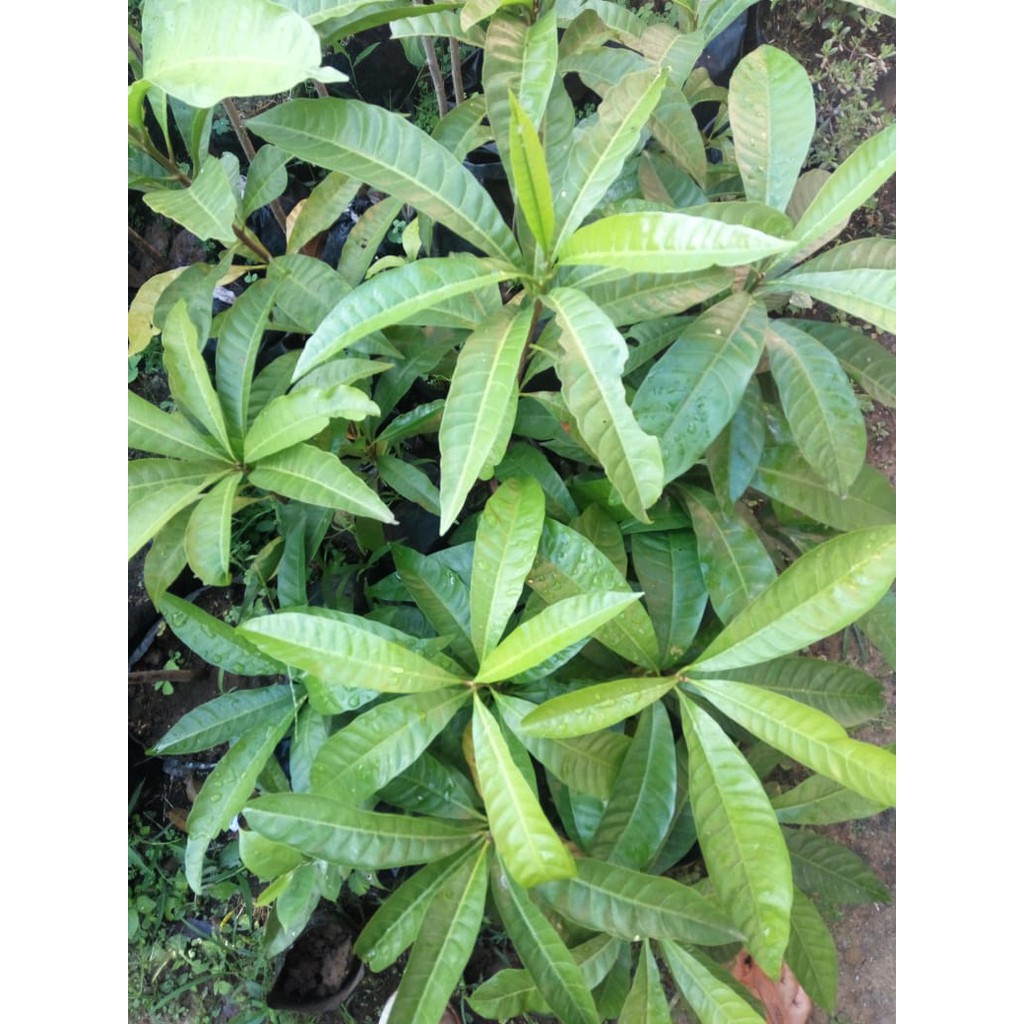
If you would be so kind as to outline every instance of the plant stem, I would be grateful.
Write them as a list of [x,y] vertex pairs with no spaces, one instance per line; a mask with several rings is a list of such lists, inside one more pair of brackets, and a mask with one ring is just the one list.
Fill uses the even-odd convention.
[[[254,147],[237,108],[231,98],[225,98],[222,103],[229,120],[243,150],[249,162],[250,168],[256,156]],[[272,213],[283,234],[287,237],[287,227],[286,218],[278,199],[274,198],[269,204]]]
[[196,681],[206,676],[205,670],[141,670],[128,673],[128,685],[167,681],[173,683],[184,683]]
[[451,35],[448,40],[451,54],[452,78],[454,96],[456,105],[461,104],[465,99],[464,85],[462,75],[461,58],[458,39]]
[[313,84],[314,89],[319,98],[329,98],[329,93],[324,83],[314,79]]
[[161,268],[165,270],[171,267],[165,256],[158,251],[155,247],[129,225],[128,228],[129,240],[146,254]]
[[252,251],[262,261],[268,263],[272,261],[273,257],[260,241],[245,228],[240,228],[237,224],[233,226],[233,232],[240,242]]
[[181,171],[179,167],[167,156],[157,149],[150,138],[147,132],[129,126],[129,139],[137,146],[172,174],[174,178],[187,187],[192,184],[192,179]]
[[423,44],[428,68],[438,104],[439,116],[443,117],[448,111],[448,106],[444,83],[432,38],[425,36],[421,37]]

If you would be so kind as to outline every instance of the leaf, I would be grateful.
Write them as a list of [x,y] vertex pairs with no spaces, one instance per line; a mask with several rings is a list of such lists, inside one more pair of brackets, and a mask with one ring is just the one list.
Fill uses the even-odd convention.
[[483,820],[479,808],[482,802],[472,785],[458,769],[427,752],[381,790],[379,795],[385,802],[407,810],[446,818]]
[[556,288],[544,300],[556,313],[561,330],[558,340],[563,353],[556,364],[565,400],[587,445],[594,451],[629,511],[640,521],[649,522],[646,509],[660,497],[664,481],[658,441],[641,429],[627,403],[621,378],[627,354],[625,341],[605,314],[582,293],[573,289]]
[[403,696],[365,710],[354,720],[335,733],[324,743],[312,765],[311,787],[314,792],[357,806],[373,795],[418,758],[469,697],[469,691],[463,687],[453,690],[442,690]]
[[482,663],[498,644],[521,597],[527,576],[534,561],[544,521],[544,495],[539,484],[531,478],[512,478],[501,485],[488,500],[476,531],[469,601],[470,628],[474,650]]
[[760,359],[767,328],[767,314],[763,305],[742,292],[721,301],[684,328],[678,339],[649,372],[634,397],[633,410],[642,428],[658,436],[665,467],[666,480],[674,479],[691,467],[734,416]]
[[893,807],[896,801],[896,771],[895,756],[880,747],[850,739],[840,725],[822,712],[778,694],[744,683],[727,680],[700,679],[685,684],[691,691],[704,697],[727,716],[770,745],[810,768],[870,799]]
[[561,477],[539,450],[527,444],[519,442],[510,446],[503,459],[495,469],[496,478],[503,481],[516,477],[531,477],[539,483],[545,495],[545,507],[548,515],[561,519],[568,519],[579,511],[569,491]]
[[790,243],[753,229],[677,212],[637,212],[614,214],[580,227],[560,248],[558,257],[561,265],[592,265],[621,268],[630,272],[677,273],[692,272],[715,266],[727,267],[751,263],[789,249]]
[[303,612],[280,612],[250,621],[238,631],[271,657],[328,681],[338,681],[349,687],[363,687],[380,692],[419,693],[460,685],[464,682],[401,643],[386,639],[369,630],[370,623],[356,625]]
[[780,823],[796,825],[826,825],[872,817],[887,809],[886,805],[863,797],[842,785],[821,775],[812,775],[796,786],[774,798],[772,803]]
[[138,290],[129,307],[128,314],[128,357],[143,352],[160,329],[153,323],[153,316],[158,301],[166,288],[188,268],[178,267],[160,274],[155,275],[144,282]]
[[766,346],[784,413],[801,453],[814,470],[833,490],[842,495],[855,480],[863,467],[867,446],[864,419],[845,372],[831,352],[811,335],[790,323],[775,320],[768,331]]
[[474,949],[482,921],[488,885],[487,863],[489,851],[487,843],[479,843],[476,858],[464,862],[448,879],[446,885],[435,894],[407,963],[388,1019],[395,1024],[416,1024],[420,1021],[440,1019]]
[[575,862],[552,828],[523,775],[516,766],[496,720],[475,693],[472,725],[472,739],[478,787],[484,800],[491,832],[498,855],[507,860],[507,870],[520,884],[529,887],[543,881],[570,876],[575,873]]
[[654,701],[640,714],[635,733],[614,784],[613,790],[589,851],[592,856],[610,863],[640,870],[647,870],[654,860],[671,824],[675,808],[676,786],[676,766],[671,724],[663,704]]
[[330,170],[339,171],[399,199],[446,226],[487,253],[515,264],[519,248],[489,195],[472,174],[441,145],[396,113],[356,101],[333,99],[294,100],[249,119],[247,127],[288,153]]
[[702,854],[713,885],[734,923],[742,930],[753,955],[772,977],[778,977],[788,940],[792,885],[789,857],[775,814],[753,769],[715,721],[687,696],[679,694],[683,731],[689,753],[690,797]]
[[579,967],[556,930],[517,882],[511,870],[501,862],[499,853],[492,867],[491,892],[502,922],[521,960],[546,1003],[564,1024],[599,1024],[599,1019],[593,999]]
[[390,511],[366,483],[333,455],[307,444],[299,444],[261,460],[249,473],[249,480],[254,486],[278,493],[305,503],[332,509],[339,509],[386,523],[396,522]]
[[668,1003],[662,986],[658,967],[651,950],[649,941],[645,939],[639,958],[633,984],[619,1015],[619,1020],[624,1024],[671,1024],[671,1015]]
[[315,30],[299,15],[267,0],[220,0],[213,5],[191,3],[187,0],[147,0],[142,34],[145,79],[196,108],[212,107],[225,97],[265,96],[283,92],[309,78],[324,82],[345,82],[347,77],[330,67],[321,67],[320,40]]
[[282,327],[309,333],[313,333],[335,306],[352,290],[344,278],[325,262],[300,253],[293,253],[274,258],[267,271],[267,281],[276,288],[276,303],[274,309],[274,322]]
[[536,892],[561,915],[581,926],[634,942],[644,938],[672,939],[709,945],[723,945],[733,941],[740,935],[719,906],[693,888],[667,878],[658,877],[584,856],[577,860],[577,878],[546,883]]
[[319,234],[326,231],[344,215],[361,187],[361,182],[340,172],[330,172],[312,191],[304,203],[289,232],[287,245],[289,253],[297,253]]
[[230,570],[232,514],[237,492],[243,477],[242,472],[235,472],[221,480],[196,503],[189,519],[184,538],[185,549],[189,564],[202,582],[208,586],[228,586],[232,580]]
[[518,206],[531,232],[545,254],[551,254],[554,231],[554,205],[543,149],[536,129],[517,100],[514,93],[509,91],[509,105],[512,116],[509,137],[510,158],[513,184]]
[[794,882],[806,893],[838,904],[860,904],[870,902],[890,902],[892,898],[888,889],[856,853],[846,847],[810,830],[786,828],[783,832],[792,860]]
[[179,578],[187,563],[184,548],[184,535],[191,509],[186,506],[161,528],[155,537],[145,558],[143,579],[146,591],[150,599],[155,605],[159,606],[166,591]]
[[262,880],[271,881],[289,873],[303,863],[305,859],[301,853],[285,844],[273,842],[248,829],[240,829],[238,839],[239,856],[246,868]]
[[838,965],[836,948],[828,928],[814,904],[798,889],[794,894],[791,922],[790,944],[787,950],[787,960],[794,974],[814,1004],[822,1007],[831,1013],[835,1011],[838,980]]
[[279,720],[281,709],[293,709],[294,699],[291,687],[284,684],[223,694],[186,713],[152,748],[150,753],[163,756],[204,751],[233,739],[269,720]]
[[857,625],[879,651],[892,670],[896,671],[896,599],[894,591],[890,591],[864,616],[857,620]]
[[748,383],[735,414],[724,429],[705,451],[705,457],[715,493],[723,507],[733,504],[741,498],[751,483],[764,450],[766,427],[766,418],[759,384],[755,375]]
[[815,105],[811,84],[807,74],[795,58],[775,47],[763,45],[744,57],[735,68],[729,83],[729,116],[732,128],[736,159],[747,199],[763,203],[784,212],[802,168],[815,127]]
[[214,239],[225,245],[231,245],[236,241],[233,226],[241,202],[233,187],[224,163],[209,156],[188,188],[146,193],[143,197],[144,203],[156,213],[170,218],[201,239]]
[[398,494],[418,505],[433,516],[438,516],[440,512],[440,495],[427,473],[413,464],[388,455],[382,455],[376,460],[377,470],[381,480]]
[[525,305],[517,310],[512,306],[503,306],[468,337],[460,352],[445,405],[438,437],[441,455],[441,534],[446,533],[458,515],[469,492],[488,461],[492,448],[501,441],[501,421],[505,410],[516,394],[519,364],[529,336],[532,319],[532,307]]
[[763,1024],[765,1018],[724,981],[719,979],[698,960],[681,946],[669,941],[660,941],[659,946],[664,960],[681,993],[702,1024]]
[[246,218],[255,211],[267,205],[282,195],[287,187],[288,179],[286,168],[289,155],[272,146],[263,146],[257,152],[248,169],[242,203],[242,217]]
[[853,530],[895,522],[896,491],[882,472],[866,464],[844,497],[837,496],[806,463],[794,446],[767,447],[752,482],[753,487],[772,498],[804,513],[816,521],[838,530]]
[[192,807],[188,820],[189,836],[184,858],[184,867],[187,880],[197,894],[202,892],[202,870],[205,853],[211,841],[225,829],[249,798],[261,769],[292,722],[294,711],[290,703],[274,716],[247,730],[220,760],[215,768],[205,781]]
[[736,617],[692,665],[703,673],[757,663],[788,654],[837,631],[859,618],[885,594],[895,577],[895,527],[883,526],[854,531],[829,540],[803,555]]
[[859,330],[842,324],[833,324],[804,320],[787,320],[782,322],[797,327],[816,339],[834,355],[846,373],[872,398],[888,408],[896,408],[896,361],[894,356],[882,345]]
[[205,436],[201,434],[180,414],[169,414],[153,405],[130,390],[128,396],[128,446],[137,450],[182,459],[223,459],[224,455]]
[[712,496],[700,488],[685,485],[683,492],[696,536],[702,571],[716,613],[723,622],[730,622],[777,578],[774,563],[753,528],[733,511],[721,508]]

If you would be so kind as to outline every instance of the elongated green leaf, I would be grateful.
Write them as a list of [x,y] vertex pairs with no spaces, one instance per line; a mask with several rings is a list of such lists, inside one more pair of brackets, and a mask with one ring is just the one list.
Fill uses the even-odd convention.
[[268,838],[288,843],[307,854],[337,865],[369,871],[429,862],[455,852],[472,843],[480,835],[479,824],[466,824],[430,818],[379,813],[358,809],[316,794],[267,794],[244,809],[245,818],[251,827]]
[[377,458],[377,469],[382,481],[400,495],[417,504],[432,515],[437,516],[440,511],[440,495],[430,478],[423,470],[412,464],[388,455],[384,455]]
[[358,936],[353,948],[354,952],[375,972],[385,970],[414,942],[421,929],[428,910],[435,896],[464,865],[475,860],[479,850],[473,845],[423,867],[399,886],[380,906]]
[[285,612],[252,620],[238,630],[269,656],[328,681],[335,680],[349,687],[361,687],[382,692],[417,693],[459,685],[463,681],[402,644],[370,632],[368,627],[301,612]]
[[562,265],[593,265],[622,268],[631,272],[676,273],[692,272],[714,266],[732,266],[746,264],[789,249],[790,243],[751,228],[722,223],[708,218],[673,212],[639,212],[615,214],[581,227],[560,247],[558,257]]
[[668,89],[662,95],[650,119],[650,125],[652,133],[676,166],[687,174],[690,188],[705,187],[707,179],[707,157],[703,137],[688,98],[676,89]]
[[505,862],[512,877],[527,887],[556,878],[569,877],[575,873],[575,863],[548,821],[522,773],[517,768],[497,722],[478,697],[474,695],[472,734],[478,786],[483,797],[496,849]]
[[198,108],[212,107],[225,97],[263,96],[283,92],[309,78],[324,82],[344,82],[347,77],[330,67],[321,67],[320,41],[315,30],[299,15],[267,0],[224,0],[213,5],[191,3],[187,0],[147,0],[142,33],[145,77],[167,92]]
[[531,477],[539,483],[545,495],[545,507],[547,514],[561,520],[577,515],[579,511],[564,481],[541,451],[525,443],[517,443],[510,446],[504,458],[495,469],[496,478],[503,481],[516,477]]
[[560,177],[560,186],[555,211],[558,227],[554,250],[558,255],[563,246],[601,199],[618,176],[626,159],[637,146],[641,130],[657,103],[666,85],[668,72],[651,69],[628,75],[608,90],[598,109],[597,120],[585,128],[575,137],[569,150],[567,164]]
[[[545,523],[535,565],[526,583],[550,605],[572,595],[606,591],[628,592],[628,584],[610,561],[587,539],[575,531],[549,519]],[[658,667],[658,643],[649,617],[641,604],[635,603],[596,631],[594,637],[610,649],[634,664],[653,669]]]
[[151,749],[154,754],[169,755],[204,751],[242,735],[250,729],[270,720],[279,720],[281,710],[293,708],[294,698],[290,687],[277,685],[224,694],[186,713]]
[[469,697],[469,691],[463,687],[453,690],[442,690],[404,696],[363,711],[355,720],[331,736],[321,748],[312,766],[311,787],[314,792],[357,806],[415,761]]
[[347,210],[361,187],[361,182],[340,172],[330,172],[313,190],[305,201],[292,226],[288,239],[288,252],[297,253],[318,234],[330,228]]
[[846,374],[832,353],[812,336],[789,322],[778,321],[768,330],[766,346],[785,415],[801,453],[814,470],[841,496],[854,481],[863,467],[867,445],[864,419]]
[[740,934],[720,907],[693,888],[667,878],[655,877],[642,872],[585,857],[577,861],[578,874],[576,878],[548,883],[537,889],[538,894],[560,914],[583,927],[601,931],[629,941],[638,941],[642,938],[672,938],[709,945],[722,945],[734,941]]
[[457,254],[440,259],[423,259],[376,276],[347,295],[333,308],[307,342],[295,371],[295,380],[336,355],[349,345],[382,327],[389,326],[443,301],[506,279],[511,275],[493,262],[466,255]]
[[163,330],[164,361],[168,374],[168,381],[172,394],[183,409],[197,419],[221,446],[230,459],[234,455],[229,439],[222,409],[217,395],[212,386],[206,366],[203,360],[197,332],[188,316],[184,300],[179,300],[168,315]]
[[810,830],[786,828],[784,834],[791,855],[795,883],[807,894],[842,904],[859,904],[869,902],[890,902],[892,898],[888,889],[859,856],[848,848]]
[[567,598],[543,609],[536,615],[519,626],[484,659],[476,676],[478,682],[491,683],[508,679],[531,668],[580,640],[591,635],[605,623],[618,616],[625,607],[640,597],[639,593],[586,593]]
[[480,842],[475,858],[469,859],[456,870],[434,896],[425,916],[421,930],[402,974],[402,979],[388,1019],[395,1024],[417,1024],[421,1021],[440,1019],[474,949],[482,921],[488,885],[487,863],[490,847]]
[[208,156],[189,188],[146,193],[143,197],[143,202],[155,212],[173,220],[201,239],[215,239],[226,246],[235,242],[233,224],[241,202],[233,187],[224,163]]
[[128,446],[137,450],[180,459],[223,459],[225,455],[213,445],[209,439],[200,433],[181,414],[169,414],[148,402],[130,390],[128,396]]
[[292,253],[274,258],[268,269],[267,280],[276,288],[275,323],[300,331],[313,333],[330,312],[352,290],[346,280],[326,263],[300,253]]
[[254,874],[262,880],[271,881],[289,873],[302,864],[305,859],[302,853],[284,844],[273,842],[248,829],[239,830],[239,854],[243,863]]
[[440,427],[441,475],[442,535],[450,528],[473,484],[483,469],[493,447],[501,440],[499,433],[503,414],[515,394],[518,368],[529,334],[533,311],[527,306],[519,308],[506,306],[486,320],[467,340],[458,358]]
[[535,557],[544,521],[544,495],[539,484],[531,478],[513,478],[501,485],[487,502],[476,532],[470,593],[470,625],[473,644],[479,660],[484,661],[497,645],[522,594],[526,579]]
[[[683,312],[727,290],[731,283],[731,274],[727,269],[713,268],[699,272],[679,274],[630,274],[614,280],[592,284],[581,283],[577,286],[596,302],[616,325],[633,324]],[[571,268],[566,268],[558,275],[568,274]]]
[[767,447],[751,484],[756,489],[781,502],[806,514],[816,521],[840,530],[853,530],[895,522],[896,494],[886,475],[866,464],[844,498],[836,495],[806,463],[794,446]]
[[634,736],[615,782],[612,793],[589,851],[592,856],[613,864],[644,870],[650,866],[667,834],[675,809],[676,785],[676,764],[671,726],[665,707],[659,702],[654,702],[641,713]]
[[159,606],[166,591],[178,578],[186,566],[187,560],[184,549],[184,534],[191,511],[187,506],[161,528],[155,537],[145,558],[143,579],[146,591],[155,606]]
[[641,427],[659,438],[667,481],[676,478],[692,466],[733,417],[759,361],[767,329],[767,313],[763,305],[743,292],[725,298],[684,328],[676,342],[652,368],[636,393],[632,406]]
[[718,978],[680,945],[662,940],[659,944],[664,959],[683,996],[694,1011],[702,1024],[763,1024],[763,1015],[756,1011],[726,983]]
[[829,540],[802,556],[752,603],[742,610],[694,663],[703,673],[758,663],[793,652],[850,624],[871,608],[886,593],[895,576],[895,527],[882,526],[858,530]]
[[857,621],[857,625],[879,651],[892,670],[896,671],[896,595],[891,590],[877,605]]
[[438,817],[471,820],[482,820],[480,796],[459,769],[427,752],[380,791],[381,799],[392,805],[412,812],[431,814]]
[[887,809],[886,805],[859,795],[839,783],[820,775],[813,775],[796,786],[774,798],[772,804],[780,823],[796,825],[826,825],[872,817]]
[[740,499],[752,481],[763,452],[767,427],[764,405],[756,375],[748,383],[735,414],[724,429],[706,450],[705,455],[715,494],[725,508]]
[[763,45],[745,56],[737,66],[729,83],[729,116],[732,127],[736,158],[747,199],[764,203],[784,212],[803,165],[815,126],[815,106],[811,84],[807,74],[795,58],[775,47]]
[[651,950],[649,941],[645,939],[642,948],[632,986],[618,1018],[621,1024],[671,1024],[671,1015],[666,997],[662,986],[658,967]]
[[792,881],[789,857],[775,814],[753,769],[715,721],[694,702],[680,693],[680,706],[683,730],[689,752],[690,795],[701,851],[713,885],[735,924],[744,932],[750,952],[769,976],[778,978],[789,937],[789,916],[792,899]]
[[646,509],[660,497],[664,479],[658,441],[641,429],[627,403],[621,377],[627,354],[625,341],[611,322],[591,300],[577,290],[557,288],[544,299],[556,313],[561,330],[558,339],[563,352],[556,367],[563,386],[563,395],[584,439],[597,456],[626,506],[635,518],[648,523]]
[[527,224],[544,253],[551,254],[554,231],[554,208],[550,182],[540,139],[534,126],[513,93],[509,91],[509,103],[512,117],[509,140],[512,179],[519,207]]
[[816,339],[832,353],[849,376],[873,399],[890,408],[896,408],[896,359],[884,346],[861,331],[843,324],[834,324],[805,320],[787,320],[782,322],[799,328]]
[[815,771],[872,800],[891,806],[896,804],[896,771],[895,756],[880,747],[850,739],[840,725],[824,713],[779,694],[737,681],[700,679],[687,684],[748,731]]
[[248,800],[261,770],[292,722],[294,711],[290,701],[287,706],[277,709],[277,713],[246,731],[221,759],[214,770],[206,779],[189,813],[188,824],[189,836],[184,859],[185,875],[195,893],[202,893],[202,870],[205,853],[211,841],[227,826]]
[[235,472],[221,480],[198,501],[189,519],[184,538],[185,550],[189,563],[199,579],[207,586],[227,586],[231,580],[230,566],[232,514],[236,495],[243,476],[242,472]]
[[340,509],[387,523],[397,522],[390,511],[365,482],[330,453],[306,444],[300,444],[261,460],[250,472],[249,479],[254,486],[279,493],[305,503],[332,509]]
[[255,211],[268,204],[282,195],[287,187],[288,180],[286,168],[289,155],[272,146],[262,146],[248,168],[242,204],[242,217],[246,218]]
[[702,570],[714,609],[723,622],[729,622],[776,579],[775,566],[756,533],[746,521],[731,511],[724,510],[708,492],[696,487],[686,486],[683,491],[696,536]]
[[786,958],[797,979],[815,1005],[823,1007],[831,1013],[835,1011],[838,980],[838,965],[837,952],[828,927],[812,901],[797,889],[794,893],[794,899],[791,917],[791,936]]
[[408,203],[488,253],[516,263],[519,248],[484,187],[444,147],[403,118],[380,107],[334,98],[325,100],[296,100],[272,109],[247,122],[250,129],[287,152],[333,171],[340,171]]
[[493,866],[491,891],[502,921],[523,963],[545,1001],[565,1024],[600,1024],[597,1010],[579,966],[555,929],[517,882],[513,871],[496,858]]

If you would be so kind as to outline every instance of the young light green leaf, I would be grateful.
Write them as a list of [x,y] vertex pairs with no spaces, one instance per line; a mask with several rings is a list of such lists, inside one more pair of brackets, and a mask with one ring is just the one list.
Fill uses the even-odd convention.
[[769,976],[778,978],[789,935],[789,916],[792,899],[792,880],[788,852],[772,807],[753,769],[717,723],[691,699],[681,693],[679,699],[684,734],[689,754],[690,796],[702,854],[715,889],[734,922],[744,932],[750,952]]
[[342,172],[398,198],[445,225],[486,252],[515,264],[519,247],[492,200],[474,176],[441,145],[404,118],[383,108],[355,101],[332,99],[294,100],[249,119],[247,127],[287,152],[330,170]]
[[254,486],[278,493],[305,503],[332,509],[339,509],[386,523],[396,522],[391,512],[364,481],[332,454],[307,444],[299,444],[263,459],[250,471],[249,480]]
[[221,480],[197,502],[188,521],[184,541],[187,560],[199,579],[207,586],[228,586],[231,580],[230,570],[232,514],[237,493],[244,475],[239,470]]
[[883,526],[853,531],[825,542],[801,557],[736,617],[693,664],[702,674],[766,661],[798,650],[851,624],[881,599],[895,578],[895,527]]
[[220,760],[214,770],[206,779],[189,813],[188,824],[189,835],[184,860],[186,878],[196,894],[202,892],[202,870],[205,853],[211,841],[227,826],[248,800],[261,770],[292,722],[294,710],[290,702],[273,716],[246,731]]
[[744,292],[726,297],[681,330],[679,338],[650,370],[634,397],[633,410],[642,428],[658,437],[664,461],[666,480],[674,479],[691,467],[732,419],[760,359],[767,329],[767,313],[764,306]]
[[382,455],[376,460],[377,469],[381,480],[399,495],[416,504],[435,517],[440,514],[440,493],[428,475],[416,465],[389,455]]
[[551,826],[526,780],[516,766],[498,723],[483,704],[478,695],[474,694],[472,738],[478,784],[486,806],[488,819],[495,846],[513,879],[527,887],[552,879],[570,877],[576,872],[575,862]]
[[627,403],[621,378],[627,355],[626,342],[605,314],[583,293],[573,289],[556,288],[544,300],[556,313],[561,330],[558,339],[562,352],[556,368],[563,387],[563,396],[583,438],[598,458],[629,511],[642,522],[649,522],[646,510],[660,497],[664,482],[661,453],[657,439],[641,429]]
[[213,157],[208,157],[188,188],[146,193],[142,201],[155,212],[173,220],[201,239],[214,239],[225,245],[231,245],[236,241],[233,225],[239,210],[240,200],[233,187],[224,163]]
[[255,875],[264,881],[273,881],[297,868],[306,859],[302,853],[285,844],[273,842],[248,829],[240,829],[238,840],[239,854],[243,864]]
[[128,397],[128,446],[136,450],[179,459],[224,459],[224,454],[215,447],[208,438],[195,429],[181,414],[169,414],[129,390]]
[[164,595],[179,577],[187,564],[184,546],[184,535],[191,509],[186,506],[161,528],[153,540],[149,550],[145,557],[143,579],[146,591],[154,605],[159,607]]
[[[731,271],[723,268],[713,268],[698,272],[678,274],[627,274],[612,280],[589,284],[581,282],[577,286],[594,300],[616,325],[632,325],[684,312],[728,290],[732,279]],[[559,274],[558,281],[571,272],[567,268]],[[627,373],[633,367],[627,362]]]
[[651,950],[649,939],[644,939],[632,986],[618,1018],[621,1024],[671,1024],[672,1019],[668,1003],[662,986],[658,967]]
[[242,218],[248,218],[250,214],[272,202],[283,194],[288,184],[286,165],[290,156],[270,145],[261,147],[250,164],[246,178],[242,204]]
[[686,1001],[693,1009],[702,1024],[763,1024],[765,1018],[727,984],[718,978],[679,944],[662,940],[659,944],[663,958]]
[[815,127],[815,106],[812,88],[807,73],[796,59],[785,52],[772,46],[762,45],[742,59],[737,66],[729,83],[729,116],[732,127],[736,158],[747,199],[763,203],[784,212],[802,168]]
[[431,662],[402,643],[384,638],[365,626],[303,612],[283,612],[251,620],[237,631],[270,656],[329,682],[335,680],[346,686],[393,693],[420,693],[460,685],[463,680]]
[[[195,501],[206,487],[223,477],[230,471],[229,467],[211,462],[182,462],[166,459],[129,461],[128,554],[129,559],[138,551],[180,512]],[[133,486],[133,470],[143,463],[161,463],[178,472],[166,481],[142,482],[140,473],[135,474],[137,486]]]
[[512,178],[518,204],[527,224],[544,253],[551,255],[554,230],[554,204],[543,149],[536,129],[510,89],[509,98],[511,117],[509,142]]

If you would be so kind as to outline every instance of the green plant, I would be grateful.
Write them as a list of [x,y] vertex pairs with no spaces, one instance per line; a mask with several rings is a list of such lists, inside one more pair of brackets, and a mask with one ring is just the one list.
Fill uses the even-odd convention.
[[[319,229],[347,189],[366,183],[389,195],[354,228],[336,270],[293,252],[274,258],[232,310],[253,353],[266,325],[287,324],[309,335],[276,380],[290,411],[324,387],[358,386],[367,410],[313,443],[366,469],[385,511],[404,502],[434,515],[428,553],[383,535],[390,514],[344,516],[352,546],[334,550],[349,589],[325,606],[310,606],[305,567],[323,540],[336,495],[296,496],[244,455],[256,422],[221,449],[219,471],[276,508],[292,557],[281,610],[225,625],[167,594],[160,601],[172,629],[203,658],[232,672],[287,680],[222,697],[185,717],[155,749],[175,754],[232,742],[191,811],[184,873],[198,892],[208,845],[242,811],[241,859],[267,883],[269,949],[282,950],[351,873],[419,865],[358,937],[357,952],[377,971],[412,947],[392,1021],[434,1021],[457,983],[486,914],[511,936],[525,971],[504,971],[469,995],[477,1012],[498,1018],[531,1011],[589,1024],[627,1012],[668,1013],[658,960],[700,1019],[758,1020],[708,953],[741,943],[776,978],[787,959],[818,1003],[834,1002],[835,953],[814,902],[825,865],[840,857],[841,901],[867,889],[862,865],[818,844],[800,825],[869,815],[894,804],[894,756],[844,732],[881,711],[878,684],[859,671],[796,654],[812,642],[871,616],[885,633],[894,568],[893,488],[863,461],[867,437],[851,378],[876,401],[895,404],[893,360],[855,327],[770,316],[793,298],[825,302],[888,331],[894,328],[894,242],[873,238],[825,248],[895,168],[894,128],[868,139],[834,172],[801,170],[816,122],[810,81],[793,58],[764,46],[740,62],[725,101],[730,126],[714,139],[722,162],[711,163],[690,107],[718,93],[692,68],[706,41],[746,4],[680,5],[678,29],[593,0],[574,11],[479,3],[409,19],[396,7],[393,34],[452,36],[484,48],[483,89],[440,120],[432,136],[386,110],[334,98],[290,101],[249,120],[267,167],[295,158],[331,172],[310,199]],[[215,438],[213,409],[243,380],[220,326],[216,393],[197,354],[209,301],[196,275],[154,303],[166,350],[191,353],[176,386],[179,402]],[[460,160],[486,136],[495,141],[515,199],[511,226]],[[200,104],[240,84],[216,77],[184,86],[147,52],[143,84]],[[418,237],[400,264],[372,272],[373,252],[405,204],[415,210]],[[223,265],[202,271],[205,287],[254,244],[236,223],[250,183],[225,204]],[[602,100],[579,128],[562,77],[574,71]],[[177,497],[163,487],[143,523],[183,514],[212,479]],[[200,33],[219,53],[260,51],[241,20],[232,34]],[[440,224],[479,252],[431,256]],[[812,773],[786,789],[769,776],[788,757]],[[291,734],[290,782],[273,752]],[[191,552],[204,565],[207,531],[193,527]],[[244,87],[270,93],[253,60]],[[220,501],[219,538],[231,527],[231,505]],[[154,463],[192,463],[180,447]],[[150,203],[192,217],[194,205]]]

